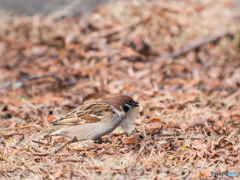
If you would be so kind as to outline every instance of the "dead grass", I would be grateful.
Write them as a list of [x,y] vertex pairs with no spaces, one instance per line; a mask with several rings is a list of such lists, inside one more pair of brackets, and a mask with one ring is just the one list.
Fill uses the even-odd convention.
[[[239,129],[240,125],[239,60],[239,30],[237,19],[233,20],[231,9],[225,2],[207,1],[137,1],[119,2],[102,7],[90,14],[88,18],[89,26],[82,17],[63,19],[53,23],[51,19],[35,16],[31,18],[0,16],[0,86],[13,81],[35,76],[50,75],[55,77],[47,77],[31,81],[15,83],[12,87],[1,90],[0,99],[0,120],[1,124],[0,151],[0,179],[167,179],[211,179],[210,172],[240,172],[240,142]],[[134,132],[127,138],[120,127],[107,136],[103,137],[103,144],[98,144],[91,141],[73,143],[55,155],[39,152],[34,146],[18,144],[21,140],[45,129],[54,118],[78,106],[85,101],[107,98],[117,94],[129,94],[143,106],[145,112],[136,120]],[[229,33],[215,41],[202,46],[174,59],[169,59],[152,63],[154,59],[164,56],[194,42],[222,31]],[[35,144],[40,148],[46,151],[51,151],[67,139],[61,137],[54,137],[43,141],[45,145]]]

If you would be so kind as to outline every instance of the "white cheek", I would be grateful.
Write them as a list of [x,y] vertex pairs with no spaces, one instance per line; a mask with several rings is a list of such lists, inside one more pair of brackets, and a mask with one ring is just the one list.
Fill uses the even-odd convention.
[[139,113],[140,112],[142,112],[139,110],[142,110],[142,107],[140,106],[133,108],[130,113],[128,113],[120,125],[121,125],[121,126],[124,130],[125,132],[130,133],[132,132],[133,128],[134,121],[135,121]]

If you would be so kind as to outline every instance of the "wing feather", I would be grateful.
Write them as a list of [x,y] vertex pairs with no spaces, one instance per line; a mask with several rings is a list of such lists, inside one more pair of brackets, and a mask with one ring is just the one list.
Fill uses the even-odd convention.
[[89,102],[91,103],[86,103],[72,111],[68,113],[58,120],[57,120],[51,123],[54,125],[73,125],[80,124],[78,125],[89,123],[95,123],[100,121],[104,119],[105,115],[110,114],[111,114],[112,109],[110,105],[105,102]]

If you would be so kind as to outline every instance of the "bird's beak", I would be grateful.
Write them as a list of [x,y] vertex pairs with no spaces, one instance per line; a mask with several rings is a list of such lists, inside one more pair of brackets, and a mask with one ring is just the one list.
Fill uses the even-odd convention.
[[143,110],[143,109],[139,103],[135,101],[134,100],[133,104],[134,102],[133,107],[139,107],[139,112],[142,112]]
[[133,107],[138,107],[139,105],[139,103],[135,101],[133,101]]

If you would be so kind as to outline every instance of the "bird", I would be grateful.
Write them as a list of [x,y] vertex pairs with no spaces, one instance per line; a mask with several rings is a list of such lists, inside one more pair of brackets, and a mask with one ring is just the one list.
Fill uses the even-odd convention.
[[100,138],[105,135],[110,133],[120,125],[127,134],[131,133],[133,129],[133,125],[139,113],[143,110],[140,104],[127,95],[120,95],[104,101],[88,102],[82,105],[70,112],[63,116],[59,119],[52,122],[50,127],[45,130],[41,133],[36,135],[30,139],[34,141],[39,138],[43,138],[47,136],[65,136],[71,139],[65,143],[58,148],[54,150],[54,154],[55,153],[70,143],[82,140],[92,140]]

